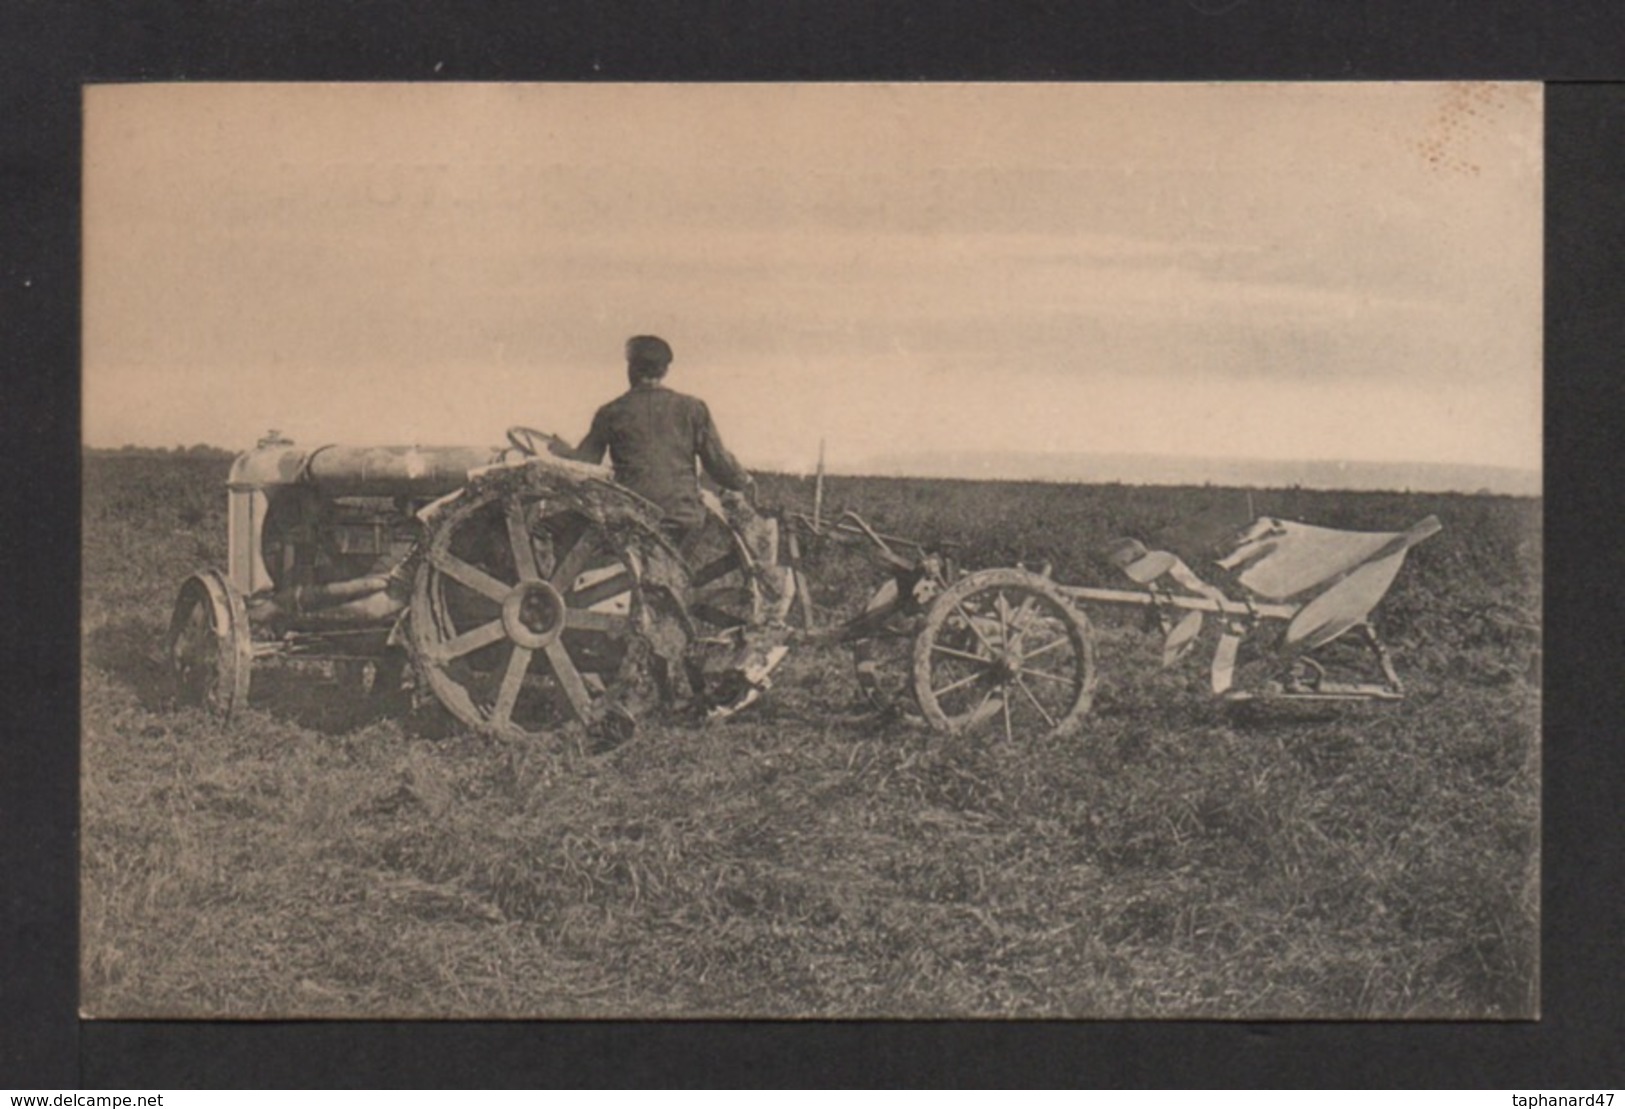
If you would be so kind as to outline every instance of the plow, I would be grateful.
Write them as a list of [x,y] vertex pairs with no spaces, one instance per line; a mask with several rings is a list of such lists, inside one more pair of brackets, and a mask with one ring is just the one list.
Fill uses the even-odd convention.
[[1401,701],[1405,689],[1371,618],[1412,547],[1441,530],[1431,515],[1402,532],[1353,532],[1264,517],[1242,530],[1214,565],[1229,578],[1230,591],[1199,576],[1179,556],[1126,539],[1111,544],[1111,558],[1135,589],[1072,585],[1054,582],[1047,568],[1000,567],[960,573],[948,557],[922,548],[911,558],[850,513],[830,529],[819,528],[804,516],[791,517],[795,525],[814,534],[865,538],[894,577],[876,593],[859,616],[809,638],[852,644],[860,686],[877,708],[917,715],[940,733],[998,732],[1007,739],[1074,732],[1091,707],[1098,674],[1095,624],[1088,613],[1098,608],[1139,610],[1162,633],[1162,666],[1170,667],[1192,654],[1210,620],[1217,626],[1209,668],[1210,693],[1229,702]]
[[[1204,578],[1176,554],[1117,539],[1109,552],[1131,589],[1059,583],[1042,567],[963,569],[953,551],[881,533],[859,514],[760,510],[739,495],[704,495],[710,519],[698,537],[677,544],[661,529],[661,509],[615,482],[609,469],[554,456],[549,435],[512,427],[504,447],[299,447],[273,433],[235,460],[228,478],[228,565],[199,571],[182,582],[166,645],[177,698],[227,718],[247,704],[254,670],[283,661],[315,661],[369,676],[373,693],[399,688],[407,671],[455,718],[477,733],[512,741],[540,740],[573,726],[620,741],[649,713],[687,708],[714,719],[741,712],[765,693],[790,650],[840,648],[852,653],[859,690],[875,710],[921,721],[938,732],[1019,738],[1071,734],[1089,713],[1097,683],[1096,610],[1138,609],[1163,636],[1162,663],[1172,666],[1211,640],[1210,692],[1227,701],[1395,701],[1405,690],[1371,618],[1411,548],[1440,530],[1433,516],[1397,532],[1353,532],[1263,516],[1241,531]],[[813,603],[804,554],[821,543],[862,549],[884,577],[855,615],[825,621]]]

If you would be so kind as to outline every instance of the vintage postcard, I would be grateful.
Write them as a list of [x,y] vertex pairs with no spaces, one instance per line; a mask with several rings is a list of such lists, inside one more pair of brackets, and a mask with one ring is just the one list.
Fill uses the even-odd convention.
[[882,1018],[1527,1019],[1538,1015],[1543,131],[1539,84],[490,85],[164,84],[90,87],[85,94],[81,1010],[89,1018]]

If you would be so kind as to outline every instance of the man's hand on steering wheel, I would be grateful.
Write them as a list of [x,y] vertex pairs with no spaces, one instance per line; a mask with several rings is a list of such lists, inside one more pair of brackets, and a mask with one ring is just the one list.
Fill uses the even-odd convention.
[[521,425],[508,427],[506,437],[512,448],[527,457],[535,457],[543,453],[561,454],[567,458],[573,449],[570,443],[557,435]]

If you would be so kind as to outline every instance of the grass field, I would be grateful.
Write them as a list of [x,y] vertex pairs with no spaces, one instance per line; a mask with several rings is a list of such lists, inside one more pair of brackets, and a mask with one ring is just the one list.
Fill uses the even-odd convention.
[[[1404,703],[1235,715],[1207,697],[1201,663],[1159,672],[1157,637],[1126,616],[1099,619],[1100,692],[1080,734],[1066,740],[982,744],[946,738],[864,712],[847,658],[831,648],[794,653],[767,699],[734,721],[708,726],[649,720],[634,743],[592,759],[558,746],[505,747],[460,732],[429,704],[381,714],[315,667],[258,670],[250,710],[228,728],[166,705],[161,646],[175,590],[186,573],[225,561],[223,457],[93,452],[85,457],[83,622],[82,1009],[91,1016],[826,1017],[1528,1017],[1537,1010],[1540,502],[1483,496],[1254,491],[1255,510],[1331,526],[1395,530],[1434,512],[1445,531],[1414,551],[1376,618],[1412,693]],[[1186,550],[1246,516],[1239,490],[835,479],[830,497],[896,534],[961,541],[969,567],[1049,560],[1063,583],[1117,585],[1101,545],[1126,533]],[[812,553],[819,602],[831,610],[861,599],[878,575],[841,551]],[[765,503],[805,503],[808,485],[786,477],[766,481]]]

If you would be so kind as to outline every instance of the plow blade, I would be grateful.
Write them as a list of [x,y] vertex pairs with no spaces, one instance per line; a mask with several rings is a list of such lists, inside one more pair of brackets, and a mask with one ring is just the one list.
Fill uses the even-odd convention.
[[1392,585],[1404,559],[1404,550],[1363,565],[1309,603],[1293,618],[1286,631],[1286,643],[1312,649],[1328,643],[1350,629],[1364,622]]

